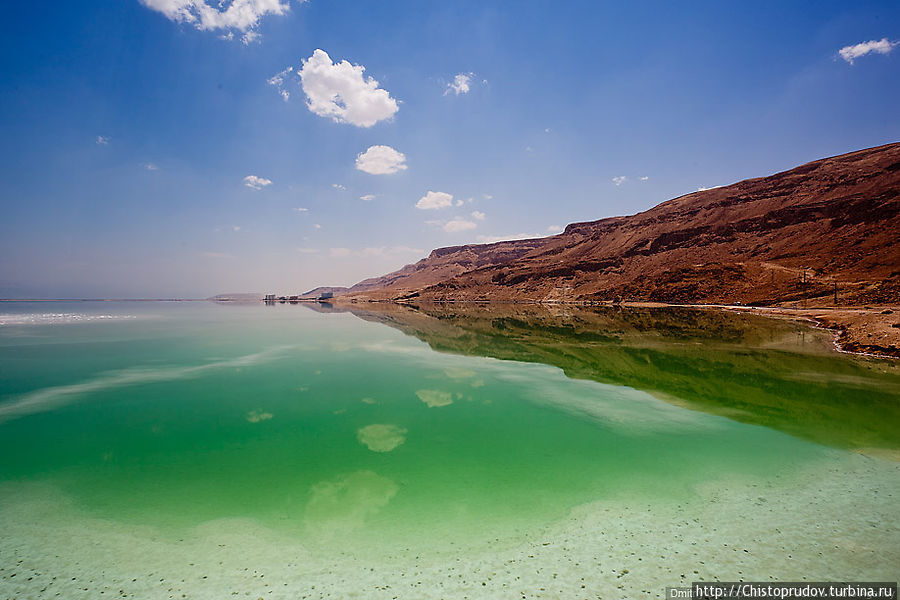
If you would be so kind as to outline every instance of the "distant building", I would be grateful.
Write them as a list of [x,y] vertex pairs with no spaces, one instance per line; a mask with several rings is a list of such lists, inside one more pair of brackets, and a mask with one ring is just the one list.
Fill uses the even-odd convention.
[[266,294],[265,296],[265,300],[263,300],[267,303],[274,303],[276,299],[276,298],[275,294]]
[[320,300],[325,300],[332,299],[334,295],[333,292],[322,292],[317,299]]

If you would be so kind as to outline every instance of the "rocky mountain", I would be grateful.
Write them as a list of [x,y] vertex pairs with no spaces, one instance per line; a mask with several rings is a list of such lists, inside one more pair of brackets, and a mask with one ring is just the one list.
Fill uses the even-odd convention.
[[324,294],[330,293],[334,296],[338,296],[347,293],[349,288],[345,287],[321,286],[312,289],[300,295],[299,298],[304,299],[314,299],[318,298]]
[[843,304],[900,303],[900,142],[807,163],[789,171],[678,197],[636,215],[570,224],[561,234],[545,238],[435,249],[427,258],[393,273],[358,283],[347,291],[351,299],[382,300],[580,302],[617,300],[675,302],[774,304],[809,299]]

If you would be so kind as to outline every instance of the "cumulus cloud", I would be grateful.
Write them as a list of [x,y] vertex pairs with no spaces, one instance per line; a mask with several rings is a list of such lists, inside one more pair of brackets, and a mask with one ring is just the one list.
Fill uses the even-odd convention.
[[891,41],[886,38],[879,40],[873,40],[843,47],[839,51],[839,55],[848,63],[853,64],[854,60],[871,53],[881,54],[885,55],[890,53],[894,47],[900,44],[900,41]]
[[477,220],[481,221],[485,220],[486,216],[484,212],[478,211],[477,210],[471,212],[471,216]]
[[417,208],[423,210],[434,210],[452,206],[453,202],[453,196],[449,193],[429,191],[423,197],[419,199],[415,206]]
[[649,179],[649,177],[647,176],[642,176],[641,178],[640,176],[640,181],[648,181]]
[[364,152],[357,155],[356,162],[356,169],[371,174],[392,174],[408,168],[405,162],[406,158],[404,154],[389,146],[381,145],[376,145],[370,147]]
[[341,191],[345,191],[346,189],[346,187],[344,185],[336,183],[332,184],[332,186],[333,188]]
[[155,164],[151,162],[147,162],[149,163],[143,163],[142,165],[146,170],[153,171],[159,170],[159,167]]
[[98,135],[96,138],[95,143],[99,145],[108,145],[110,140],[110,138],[106,136]]
[[310,111],[320,116],[327,117],[338,123],[347,123],[360,127],[370,127],[379,121],[392,117],[399,109],[398,102],[385,90],[378,87],[380,83],[371,77],[365,78],[363,74],[366,68],[361,65],[353,65],[345,60],[335,64],[326,52],[317,48],[310,58],[302,60],[302,67],[299,72],[303,90],[307,97],[307,105]]
[[452,233],[474,229],[478,226],[476,223],[466,220],[460,217],[456,217],[443,225],[444,232]]
[[620,176],[614,177],[612,179],[613,183],[617,186],[621,185],[627,181],[627,177],[623,175],[624,176]]
[[303,213],[308,212],[309,209],[304,207],[297,207],[293,210],[299,213]]
[[367,195],[360,196],[360,200],[366,201],[370,201],[375,200],[376,196],[372,194],[365,194]]
[[449,83],[444,93],[446,95],[453,92],[457,95],[468,93],[470,90],[471,81],[474,74],[472,73],[459,73],[454,78],[453,82]]
[[[261,18],[269,14],[284,15],[290,8],[288,1],[274,0],[234,0],[230,3],[218,2],[212,5],[206,0],[139,0],[143,5],[162,14],[172,21],[191,24],[198,29],[207,31],[220,29],[241,31],[245,34],[241,38],[246,45],[259,38],[255,30]],[[223,38],[229,40],[235,37],[230,30]]]
[[551,225],[547,227],[546,231],[550,233],[559,233],[563,231],[564,229],[562,226],[558,225]]
[[266,178],[253,175],[249,175],[243,178],[244,185],[255,190],[259,190],[273,183],[272,181]]

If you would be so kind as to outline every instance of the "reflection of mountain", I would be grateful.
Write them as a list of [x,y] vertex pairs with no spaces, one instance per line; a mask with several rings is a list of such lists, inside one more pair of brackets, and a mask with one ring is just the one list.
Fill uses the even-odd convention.
[[896,362],[835,354],[828,334],[791,322],[751,315],[687,309],[552,310],[534,306],[466,306],[410,308],[396,305],[367,305],[365,310],[351,309],[360,318],[389,325],[426,342],[436,351],[554,365],[570,376],[646,390],[669,402],[750,423],[770,427],[823,444],[849,448],[900,449],[900,366]]

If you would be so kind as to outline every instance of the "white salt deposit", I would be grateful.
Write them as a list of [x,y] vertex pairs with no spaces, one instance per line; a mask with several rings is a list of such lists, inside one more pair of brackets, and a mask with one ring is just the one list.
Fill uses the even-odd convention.
[[78,313],[31,313],[17,314],[13,314],[0,314],[0,326],[8,325],[49,325],[90,322],[107,321],[133,320],[139,318],[133,315],[90,314]]
[[0,485],[0,597],[21,598],[287,598],[659,598],[667,586],[689,585],[692,580],[857,580],[896,581],[900,575],[900,531],[896,520],[900,484],[900,463],[832,450],[818,466],[791,480],[719,479],[698,487],[688,503],[655,499],[610,498],[573,509],[568,517],[541,530],[510,532],[508,538],[484,538],[477,522],[456,537],[437,538],[425,530],[396,548],[390,540],[349,537],[349,530],[362,527],[399,493],[398,483],[366,470],[315,487],[305,517],[339,534],[326,544],[293,539],[254,522],[234,519],[208,522],[174,539],[149,528],[109,522],[84,515],[55,488],[40,484],[8,483]]

